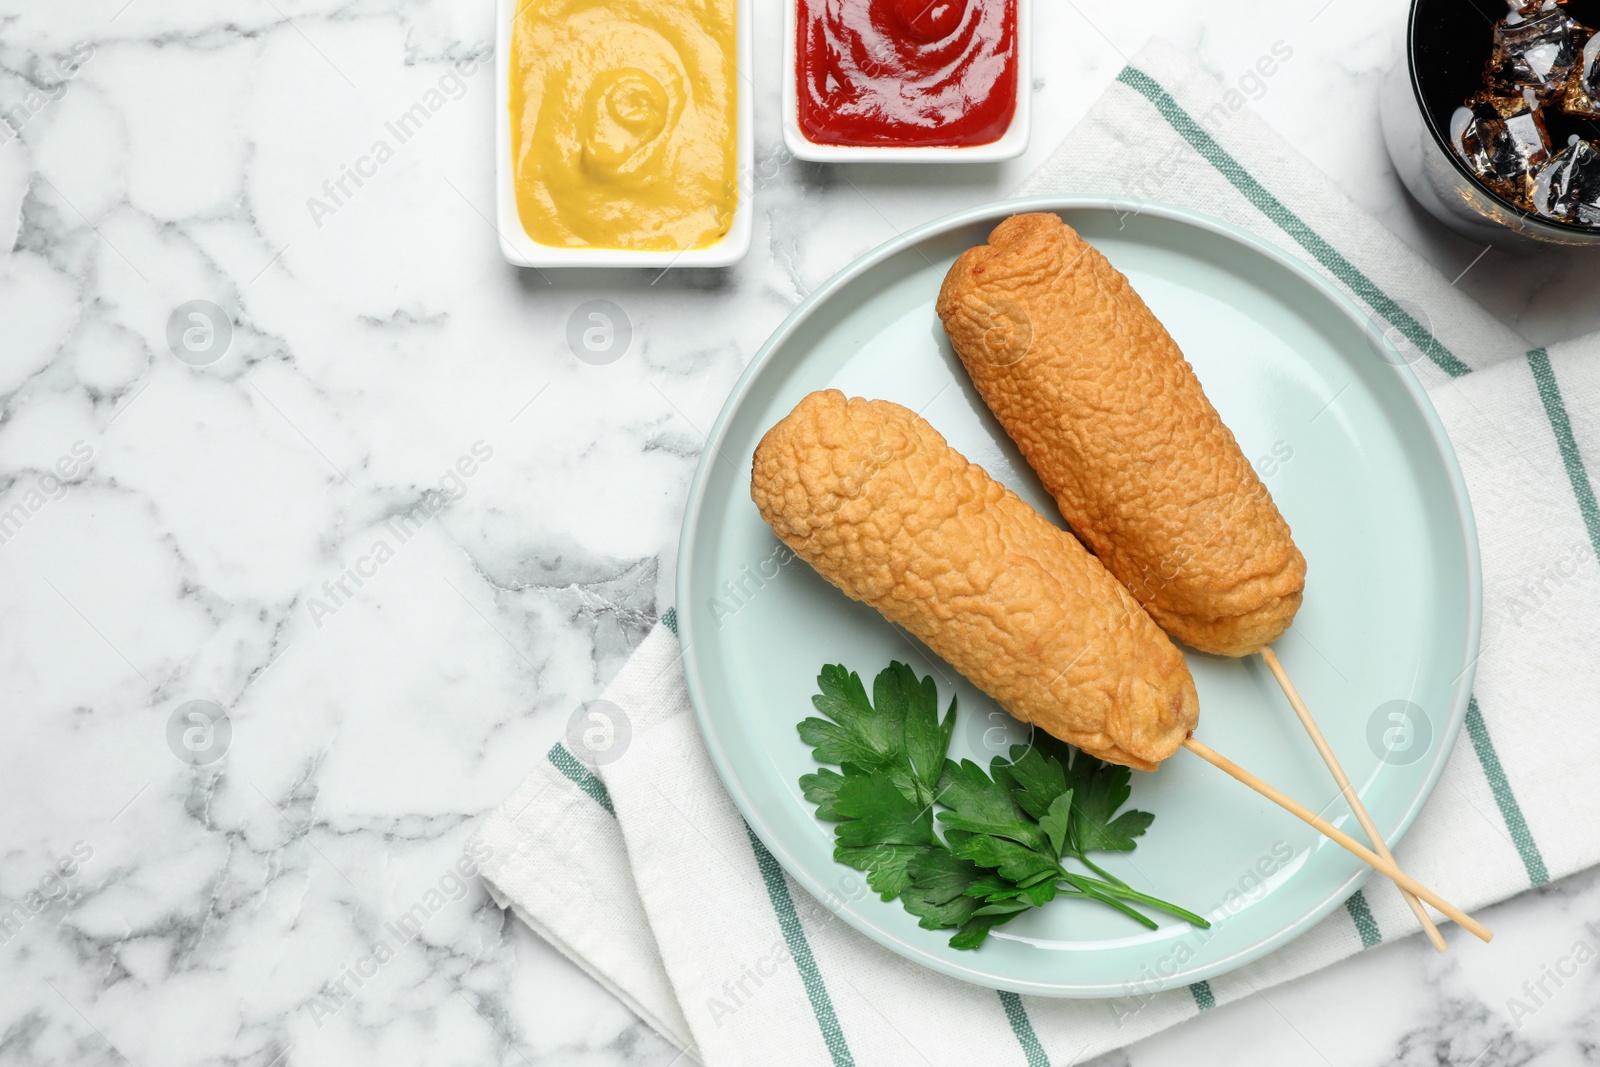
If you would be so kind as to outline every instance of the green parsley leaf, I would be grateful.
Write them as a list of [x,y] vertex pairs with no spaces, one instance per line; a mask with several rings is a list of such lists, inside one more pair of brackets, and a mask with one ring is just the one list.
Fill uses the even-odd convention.
[[904,891],[901,897],[902,904],[906,911],[919,918],[919,926],[926,929],[939,929],[962,925],[982,906],[976,899],[962,895],[942,900],[938,896],[924,891],[913,884]]
[[1021,895],[1025,899],[1032,903],[1036,907],[1041,907],[1053,899],[1058,893],[1060,884],[1055,878],[1043,880],[1032,886],[1023,889]]
[[920,918],[920,926],[931,929],[963,925],[982,905],[978,899],[967,895],[966,891],[981,874],[976,866],[943,850],[930,850],[914,858],[909,867],[910,884],[902,898],[905,909]]
[[970,895],[988,901],[1010,899],[1020,894],[1021,890],[1016,884],[992,872],[984,872],[965,890]]
[[1103,762],[1080,751],[1072,761],[1071,772],[1074,799],[1071,813],[1070,834],[1073,852],[1105,851],[1132,851],[1136,846],[1134,839],[1144,834],[1155,817],[1149,813],[1133,810],[1112,817],[1131,796],[1130,769]]
[[988,904],[978,909],[974,914],[978,916],[1012,916],[1027,910],[1034,906],[1028,899],[1016,899],[1007,901]]
[[932,810],[906,798],[890,777],[865,771],[853,765],[846,765],[844,780],[838,787],[832,803],[832,810],[844,818],[835,830],[838,844],[848,847],[868,847],[881,844],[922,845],[934,844]]
[[[968,890],[969,895],[977,896],[988,904],[1018,901],[1018,907],[1042,906],[1059,894],[1059,884],[1056,878],[1048,877],[1026,887],[1016,885],[988,872],[979,878]],[[987,908],[980,909],[979,914],[999,914]]]
[[[1065,764],[1053,753],[1046,750],[1042,743],[1037,745],[1015,745],[1011,747],[1009,761],[997,756],[991,763],[991,773],[996,781],[1004,784],[1009,788],[1016,803],[1034,819],[1042,819],[1056,798],[1069,791]],[[1043,739],[1042,732],[1035,731]]]
[[910,883],[909,866],[918,857],[927,853],[944,851],[931,846],[917,845],[879,845],[861,847],[835,847],[834,859],[866,873],[868,885],[879,894],[882,900],[889,901],[900,895]]
[[1065,852],[1069,837],[1069,825],[1072,806],[1073,791],[1067,790],[1052,801],[1047,811],[1040,819],[1040,826],[1049,839],[1054,855],[1059,859]]
[[902,663],[892,662],[888,671],[880,673],[875,680],[874,695],[881,708],[884,699],[903,701],[905,708],[903,735],[907,759],[930,798],[944,769],[945,758],[955,726],[955,700],[953,696],[945,719],[941,724],[938,713],[937,690],[931,675],[919,681],[910,667]]
[[831,721],[807,717],[798,727],[803,741],[814,746],[814,756],[819,762],[837,764],[853,763],[869,768],[887,766],[903,753],[902,718],[877,714],[868,700],[859,676],[840,665],[824,665],[818,677],[819,694],[812,697],[813,705]]
[[812,698],[814,706],[828,719],[807,718],[798,727],[802,740],[813,746],[815,758],[824,763],[851,764],[888,775],[908,799],[925,805],[930,802],[954,728],[955,716],[954,698],[944,722],[939,721],[936,685],[931,677],[919,680],[909,666],[896,661],[874,679],[873,697],[870,703],[860,677],[840,665],[825,665],[817,678],[820,692]]
[[836,798],[838,789],[845,779],[838,772],[825,768],[820,768],[816,773],[801,776],[800,783],[802,792],[808,802],[817,805],[817,817],[826,821],[840,821],[843,817],[833,810],[832,804]]
[[946,760],[943,776],[939,780],[936,800],[952,810],[938,813],[940,823],[953,829],[1008,838],[1028,848],[1042,852],[1049,848],[1048,840],[1036,821],[1030,819],[1020,810],[1005,786],[989,778],[978,765],[966,759],[959,764]]
[[976,915],[963,924],[958,932],[952,936],[949,942],[950,947],[958,949],[975,949],[985,940],[992,929],[1009,921],[1028,909],[1024,908],[1010,913]]
[[1044,881],[1054,880],[1060,874],[1059,870],[1044,870],[1037,874],[1022,879],[1017,882],[1019,888],[1027,888]]
[[972,834],[957,844],[952,841],[952,850],[956,855],[969,860],[981,867],[995,869],[1001,878],[1018,883],[1043,875],[1060,875],[1059,867],[1054,859],[1010,840],[985,834]]

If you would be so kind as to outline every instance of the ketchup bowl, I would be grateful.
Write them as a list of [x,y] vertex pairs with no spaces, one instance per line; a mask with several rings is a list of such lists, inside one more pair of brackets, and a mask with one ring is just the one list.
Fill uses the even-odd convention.
[[[783,131],[786,148],[797,158],[826,162],[983,162],[1016,158],[1027,148],[1030,132],[1031,60],[1031,0],[780,0],[784,5]],[[826,100],[818,83],[845,86]],[[876,93],[883,106],[869,102]]]

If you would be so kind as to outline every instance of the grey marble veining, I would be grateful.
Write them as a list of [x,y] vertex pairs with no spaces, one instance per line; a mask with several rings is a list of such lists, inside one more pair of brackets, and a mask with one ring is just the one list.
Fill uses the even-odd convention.
[[[95,0],[58,4],[0,3],[0,235],[0,537],[0,898],[0,1064],[268,1064],[455,1063],[670,1065],[677,1053],[557,953],[497,910],[456,866],[474,819],[508,793],[669,606],[678,519],[703,438],[741,367],[790,308],[835,270],[904,228],[1009,191],[1049,152],[1153,29],[1195,52],[1218,77],[1235,80],[1276,40],[1295,51],[1251,105],[1360,202],[1535,344],[1600,328],[1590,281],[1563,259],[1531,263],[1466,244],[1417,215],[1387,163],[1376,121],[1377,74],[1388,61],[1400,13],[1380,0],[1190,4],[1160,0],[1129,10],[1037,3],[1035,139],[1024,160],[974,167],[817,166],[788,159],[777,131],[778,63],[757,64],[757,225],[751,255],[732,270],[530,272],[503,264],[491,225],[493,74],[479,71],[367,182],[328,211],[325,187],[461,59],[494,38],[491,5],[421,0]],[[1524,1015],[1511,1005],[1587,938],[1600,949],[1600,879],[1585,875],[1490,910],[1498,941],[1436,957],[1415,937],[1203,1017],[1101,1063],[1560,1064],[1594,1061],[1600,962],[1583,963]],[[579,361],[564,341],[570,314],[598,297],[617,303],[634,331],[629,353],[605,366]],[[756,29],[761,55],[777,56],[778,9],[764,5]],[[196,300],[223,309],[213,328],[175,311]]]

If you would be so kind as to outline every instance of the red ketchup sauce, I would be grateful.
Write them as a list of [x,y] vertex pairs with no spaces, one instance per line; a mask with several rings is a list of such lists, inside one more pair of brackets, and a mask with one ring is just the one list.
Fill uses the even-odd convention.
[[1016,0],[796,0],[797,14],[798,123],[806,138],[817,144],[859,146],[972,146],[997,141],[1010,125],[1016,106],[1017,80]]

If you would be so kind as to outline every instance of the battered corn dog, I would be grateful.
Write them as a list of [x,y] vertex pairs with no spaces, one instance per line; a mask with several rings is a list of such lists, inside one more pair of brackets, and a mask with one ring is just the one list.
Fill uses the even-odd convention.
[[1208,399],[1177,345],[1119,271],[1054,213],[1013,215],[994,229],[987,244],[963,252],[946,276],[936,306],[945,330],[982,397],[1049,490],[1072,528],[1169,634],[1199,650],[1231,656],[1251,655],[1287,630],[1301,602],[1306,564],[1270,496]]
[[829,389],[810,394],[764,436],[755,452],[750,494],[780,539],[835,586],[911,632],[1014,716],[1107,761],[1150,770],[1173,753],[1198,723],[1198,697],[1183,656],[1126,591],[1079,543],[951,447],[925,420],[895,403],[852,399]]

